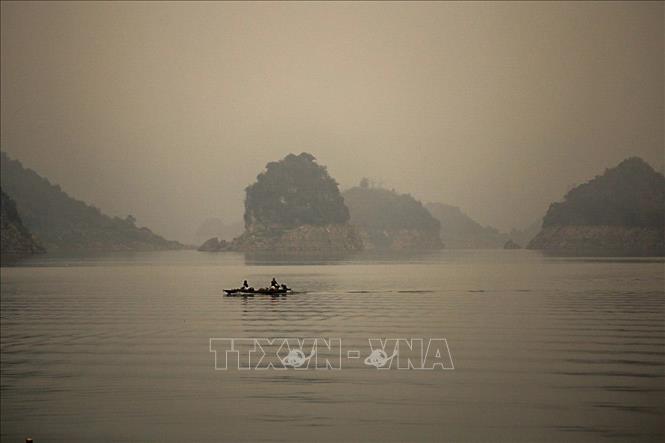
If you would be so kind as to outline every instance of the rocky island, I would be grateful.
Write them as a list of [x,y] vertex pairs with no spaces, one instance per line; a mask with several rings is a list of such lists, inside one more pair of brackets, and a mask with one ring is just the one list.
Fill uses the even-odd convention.
[[228,244],[212,240],[206,241],[207,250],[213,250],[216,244],[220,246],[217,250],[232,250],[253,253],[265,253],[291,255],[341,255],[362,250],[362,242],[355,228],[349,224],[349,212],[340,193],[337,182],[329,175],[325,167],[317,163],[315,157],[308,153],[302,153],[298,155],[290,154],[280,161],[268,163],[264,171],[257,176],[257,181],[246,188],[245,209],[244,216],[245,232]]
[[539,249],[555,255],[620,256],[665,256],[665,177],[640,158],[633,157],[625,160],[614,168],[606,170],[604,174],[574,188],[567,193],[562,202],[552,203],[543,221],[542,231],[528,244],[528,249]]
[[400,194],[394,191],[372,186],[367,179],[363,179],[359,185],[348,190],[343,193],[344,200],[350,212],[351,223],[358,228],[365,250],[413,251],[418,250],[431,250],[442,249],[444,246],[439,236],[441,225],[419,201],[407,194]]

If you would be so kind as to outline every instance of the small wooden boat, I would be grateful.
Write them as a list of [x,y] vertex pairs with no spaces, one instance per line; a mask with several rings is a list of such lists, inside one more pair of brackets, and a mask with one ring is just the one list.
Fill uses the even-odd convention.
[[284,295],[291,291],[291,288],[281,288],[277,289],[273,288],[246,289],[240,288],[233,289],[223,289],[227,296],[244,296],[265,295]]

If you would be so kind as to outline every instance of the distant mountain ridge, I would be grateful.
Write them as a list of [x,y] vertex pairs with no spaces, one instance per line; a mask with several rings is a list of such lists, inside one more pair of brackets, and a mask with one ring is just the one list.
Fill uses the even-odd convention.
[[665,254],[665,177],[640,158],[631,157],[589,181],[570,190],[564,197],[563,201],[552,203],[545,216],[542,230],[529,244],[529,249],[540,249],[557,254],[594,255],[610,255],[661,256]]
[[452,249],[503,249],[507,241],[511,241],[521,246],[526,245],[530,239],[534,237],[539,230],[541,222],[537,221],[522,230],[513,229],[510,233],[503,233],[490,226],[483,226],[465,213],[459,207],[437,202],[424,205],[434,217],[441,222],[441,238],[446,247]]
[[51,183],[31,169],[24,168],[19,161],[11,159],[5,152],[0,152],[0,180],[2,188],[16,203],[19,214],[25,226],[36,236],[47,251],[73,251],[162,250],[184,248],[179,242],[167,240],[144,227],[136,227],[134,218],[130,216],[124,219],[105,215],[97,208],[71,197],[58,186]]
[[505,235],[500,233],[497,229],[490,227],[485,227],[481,225],[466,214],[458,207],[442,203],[429,203],[425,206],[429,211],[441,224],[441,238],[446,248],[459,249],[487,249],[500,248],[509,238]]

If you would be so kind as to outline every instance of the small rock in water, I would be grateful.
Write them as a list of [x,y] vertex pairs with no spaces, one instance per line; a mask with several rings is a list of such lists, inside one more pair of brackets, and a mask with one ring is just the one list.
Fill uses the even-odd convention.
[[513,241],[509,239],[504,245],[504,249],[522,249],[522,247],[520,245]]
[[202,244],[198,249],[198,251],[209,252],[216,252],[228,250],[230,244],[225,240],[220,240],[216,237],[213,237]]

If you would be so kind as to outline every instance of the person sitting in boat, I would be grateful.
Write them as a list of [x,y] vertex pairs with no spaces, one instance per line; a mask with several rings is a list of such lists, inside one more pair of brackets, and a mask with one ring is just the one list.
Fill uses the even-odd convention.
[[279,289],[279,285],[275,278],[273,276],[271,283],[271,288]]
[[249,288],[248,281],[246,280],[244,280],[242,287],[243,290],[248,290]]

